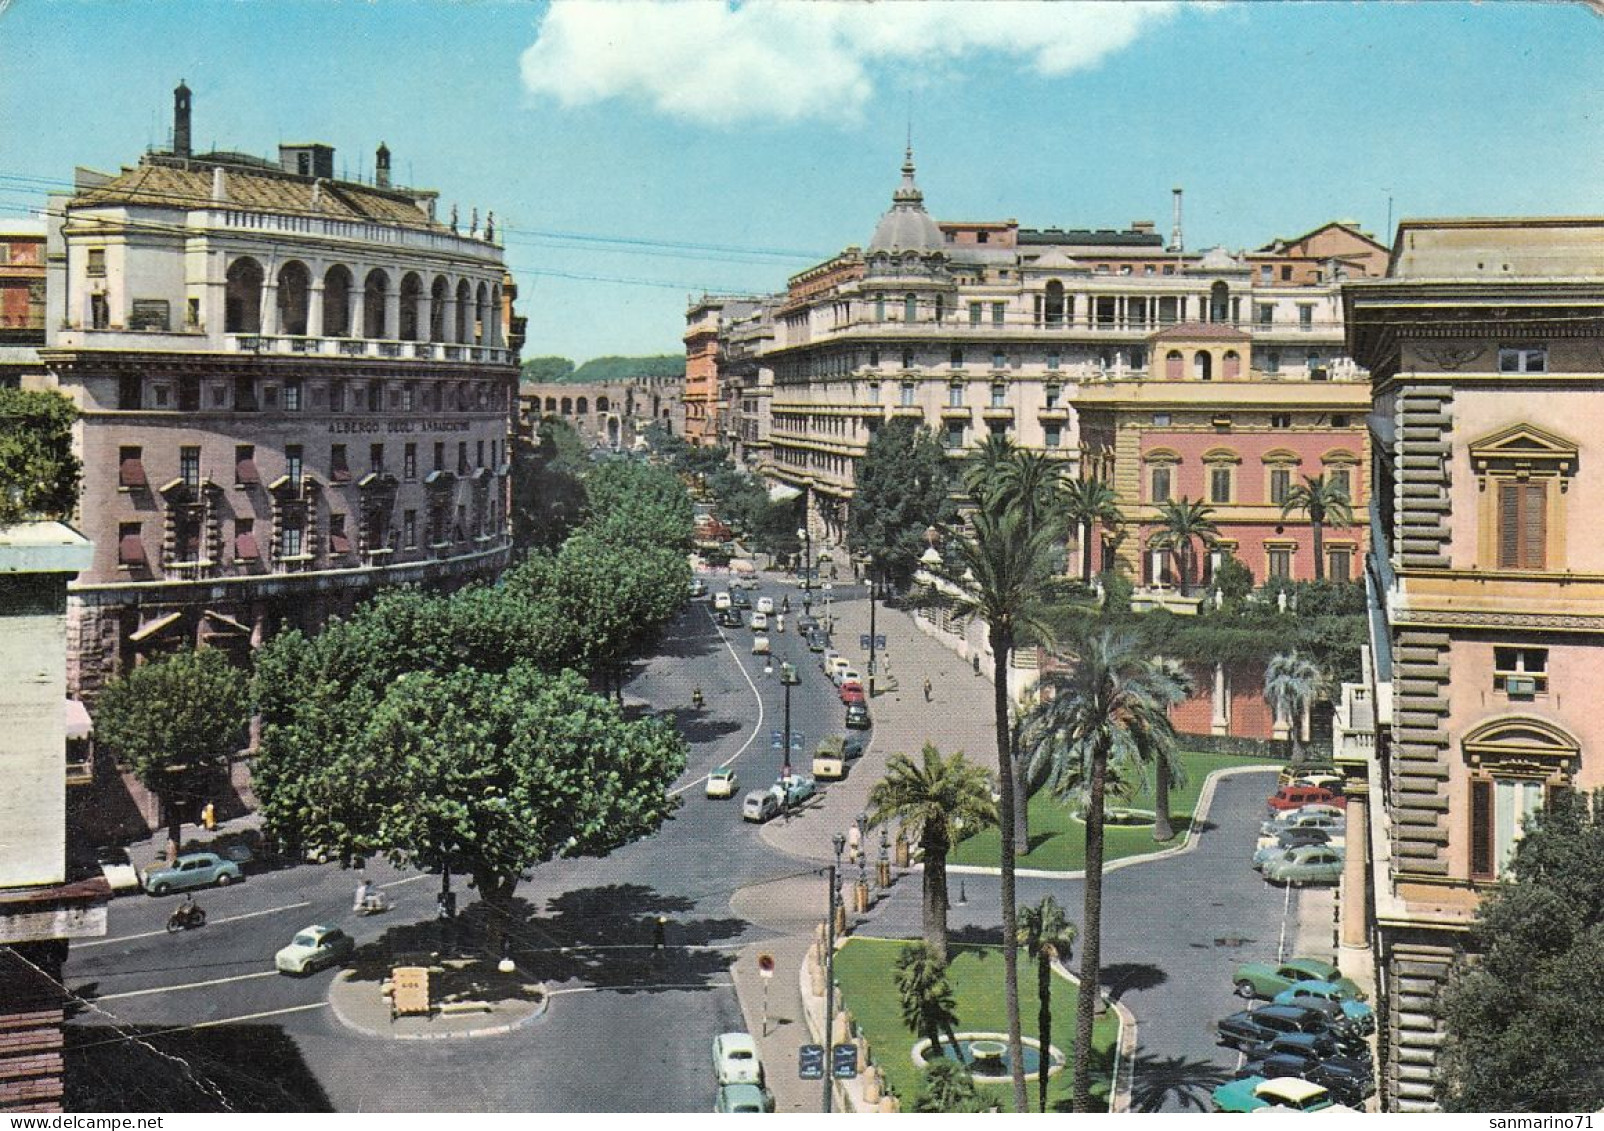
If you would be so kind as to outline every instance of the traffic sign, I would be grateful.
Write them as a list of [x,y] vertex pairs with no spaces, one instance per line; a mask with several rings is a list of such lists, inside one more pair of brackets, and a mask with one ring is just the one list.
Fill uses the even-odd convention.
[[870,644],[870,638],[868,633],[861,633],[859,637],[860,648],[864,649],[868,649]]
[[761,953],[758,957],[757,962],[757,966],[760,976],[766,979],[773,976],[775,969],[775,959],[771,954],[765,953]]
[[832,1051],[832,1075],[838,1079],[852,1079],[858,1075],[858,1049],[854,1044],[834,1044]]
[[799,1078],[806,1080],[818,1080],[824,1077],[825,1051],[823,1045],[813,1044],[804,1044],[799,1048],[798,1064]]
[[791,738],[791,751],[802,751],[804,744],[804,736],[802,732],[793,730]]

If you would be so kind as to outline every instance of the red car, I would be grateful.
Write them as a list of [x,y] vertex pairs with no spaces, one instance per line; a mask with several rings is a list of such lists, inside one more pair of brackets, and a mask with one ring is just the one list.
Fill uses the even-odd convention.
[[842,685],[840,692],[840,699],[843,704],[850,704],[854,703],[865,704],[866,700],[865,690],[862,684],[854,682],[849,682]]
[[1344,795],[1321,787],[1311,786],[1288,785],[1281,787],[1266,800],[1271,811],[1283,811],[1295,809],[1311,804],[1324,804],[1339,807],[1345,807],[1346,799]]

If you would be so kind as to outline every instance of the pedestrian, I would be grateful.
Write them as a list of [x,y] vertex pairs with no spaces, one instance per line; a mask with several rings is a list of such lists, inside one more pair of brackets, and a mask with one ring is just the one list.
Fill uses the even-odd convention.
[[216,821],[215,806],[213,802],[208,801],[202,810],[201,816],[203,825],[207,831],[215,831]]
[[924,698],[927,703],[932,701],[932,682],[927,676],[923,682],[923,690]]
[[365,874],[360,880],[355,890],[353,901],[353,911],[360,913],[365,910],[372,895],[372,882]]
[[653,949],[655,953],[661,953],[665,947],[667,918],[659,914],[654,921],[653,934]]

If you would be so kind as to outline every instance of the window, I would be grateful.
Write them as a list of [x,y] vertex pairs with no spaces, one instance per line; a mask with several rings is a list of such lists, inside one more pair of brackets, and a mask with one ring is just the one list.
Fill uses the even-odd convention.
[[964,424],[955,422],[947,425],[944,434],[944,446],[949,450],[959,449],[964,445]]
[[1347,467],[1333,467],[1327,471],[1326,476],[1328,484],[1334,491],[1339,490],[1347,497],[1350,503],[1354,502],[1351,483],[1352,477],[1352,469]]
[[475,466],[482,469],[485,466],[484,459],[484,441],[479,439],[476,443],[476,449]]
[[405,510],[403,514],[403,544],[406,549],[415,549],[417,545],[417,512],[413,510]]
[[445,450],[445,442],[435,441],[433,451],[433,471],[439,472],[444,470]]
[[1273,280],[1273,269],[1271,265],[1266,264],[1260,266],[1260,279],[1261,283],[1271,283]]
[[1157,504],[1166,502],[1171,499],[1172,481],[1172,468],[1166,465],[1152,467],[1150,474],[1150,502]]
[[301,445],[285,445],[286,474],[292,485],[299,485],[303,476],[303,449]]
[[144,489],[148,487],[148,481],[142,465],[142,448],[135,446],[119,447],[119,489]]
[[1268,350],[1264,359],[1264,371],[1269,374],[1276,374],[1280,372],[1281,355],[1279,350]]
[[181,447],[180,452],[180,477],[186,487],[193,491],[198,490],[200,485],[200,447]]
[[329,552],[331,556],[342,556],[347,555],[352,551],[346,525],[346,514],[331,514],[328,521],[329,539]]
[[1268,577],[1289,579],[1291,577],[1292,551],[1291,547],[1270,547],[1268,551]]
[[880,364],[880,352],[877,347],[869,350],[868,357],[868,366],[871,368],[878,368]]
[[337,483],[345,483],[352,479],[348,461],[346,444],[332,444],[330,451],[330,471],[331,479]]
[[969,323],[971,327],[978,327],[982,324],[983,314],[983,304],[979,302],[971,302],[969,305]]
[[1007,386],[999,383],[991,385],[990,396],[990,407],[994,409],[1006,408]]
[[332,412],[341,412],[345,410],[346,400],[345,393],[346,389],[344,381],[335,381],[330,384],[329,395],[329,407]]
[[1326,572],[1328,580],[1336,582],[1345,582],[1352,579],[1352,551],[1344,546],[1340,548],[1327,548],[1326,554],[1327,560],[1327,567]]
[[370,444],[370,472],[374,474],[383,474],[385,467],[385,459],[384,444]]
[[907,294],[904,300],[904,321],[910,323],[917,321],[917,297],[912,294]]
[[234,555],[235,561],[252,562],[260,561],[260,551],[254,533],[255,519],[242,517],[235,520]]
[[1160,427],[1167,427],[1171,425],[1172,421],[1172,417],[1170,413],[1166,412],[1155,412],[1152,416],[1152,425]]
[[1546,568],[1546,530],[1547,484],[1539,482],[1499,481],[1497,503],[1498,567],[1502,569],[1518,569],[1539,570]]
[[901,356],[901,362],[902,368],[906,370],[914,368],[915,363],[913,350],[909,349],[903,349]]
[[467,476],[469,469],[467,450],[467,445],[466,441],[460,441],[457,456],[457,474],[460,476]]
[[100,330],[109,328],[109,305],[104,293],[95,293],[90,296],[90,321],[92,329]]
[[1528,818],[1542,808],[1544,797],[1544,782],[1527,778],[1496,778],[1471,781],[1471,873],[1473,878],[1493,879],[1509,865]]
[[225,407],[227,402],[227,386],[218,382],[211,385],[212,399],[212,406],[219,409]]
[[1269,489],[1270,503],[1279,507],[1285,503],[1291,488],[1291,469],[1282,467],[1276,467],[1270,469]]
[[1045,409],[1057,409],[1062,391],[1061,386],[1054,384],[1046,385],[1045,392]]
[[1232,472],[1230,467],[1217,466],[1210,469],[1210,503],[1222,504],[1231,502],[1232,480]]
[[960,408],[964,407],[964,385],[960,383],[955,382],[949,385],[949,407],[954,408]]
[[1298,304],[1298,322],[1300,331],[1311,331],[1313,327],[1314,306],[1310,304]]
[[963,368],[965,363],[963,347],[955,346],[950,349],[950,366],[955,369]]
[[143,567],[146,563],[142,537],[142,528],[140,523],[120,523],[118,541],[118,563],[120,567],[128,568]]
[[1280,275],[1282,281],[1291,281],[1293,274],[1293,268],[1289,265],[1282,265]]
[[992,302],[992,325],[999,327],[1004,326],[1006,317],[1006,304],[1003,302]]
[[999,370],[1006,368],[1006,356],[1003,350],[994,350],[992,357],[992,369]]
[[277,555],[280,559],[295,559],[303,556],[305,543],[304,539],[305,531],[300,517],[286,517],[279,530],[279,544]]
[[367,411],[376,413],[382,411],[383,405],[383,385],[381,381],[374,380],[369,382],[367,390]]
[[915,387],[913,383],[905,382],[900,385],[900,400],[899,402],[902,407],[913,407],[915,404]]
[[278,402],[278,386],[274,385],[264,385],[262,392],[262,399],[263,407],[269,409],[277,408]]
[[1048,352],[1047,357],[1047,369],[1050,371],[1059,371],[1061,363],[1061,354],[1059,350],[1053,349]]
[[417,475],[417,447],[415,443],[406,443],[404,447],[403,464],[403,479],[410,481],[415,479]]
[[1547,373],[1547,347],[1533,346],[1501,347],[1499,351],[1499,372],[1504,373]]
[[877,295],[875,299],[875,320],[883,323],[886,319],[886,310],[885,297],[882,295]]
[[103,277],[107,274],[106,261],[106,249],[102,248],[91,248],[87,251],[86,274],[92,277]]
[[1045,426],[1045,446],[1051,449],[1060,448],[1062,441],[1062,426],[1056,423],[1051,423]]
[[1547,668],[1548,650],[1540,648],[1494,647],[1494,688],[1514,698],[1527,698],[1547,692]]
[[302,382],[296,378],[285,382],[283,389],[283,409],[288,412],[297,412],[302,410]]
[[235,485],[243,487],[260,485],[260,476],[254,461],[254,445],[236,445],[235,466]]
[[201,308],[200,299],[191,297],[187,301],[187,307],[186,324],[190,327],[198,327],[200,322]]
[[1333,414],[1330,419],[1330,423],[1333,428],[1346,428],[1350,427],[1350,417],[1346,414]]
[[1288,413],[1275,413],[1270,415],[1270,427],[1274,429],[1288,429],[1292,427],[1292,416]]

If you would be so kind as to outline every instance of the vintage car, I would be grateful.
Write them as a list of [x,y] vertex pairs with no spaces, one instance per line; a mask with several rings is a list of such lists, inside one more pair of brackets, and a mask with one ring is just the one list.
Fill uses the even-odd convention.
[[1364,1001],[1366,996],[1356,983],[1342,976],[1340,970],[1332,963],[1316,958],[1299,956],[1277,963],[1252,962],[1240,964],[1233,975],[1233,981],[1237,995],[1246,998],[1270,999],[1298,982],[1314,980],[1324,982],[1335,986],[1342,1000]]

